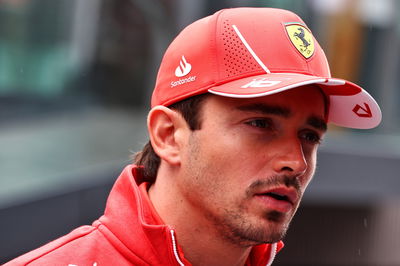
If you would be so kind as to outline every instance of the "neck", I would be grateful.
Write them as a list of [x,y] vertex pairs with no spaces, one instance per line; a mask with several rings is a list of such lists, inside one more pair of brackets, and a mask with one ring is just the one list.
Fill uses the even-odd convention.
[[177,239],[186,259],[193,265],[244,265],[250,253],[252,247],[244,247],[234,243],[221,235],[214,224],[206,218],[204,213],[200,210],[188,203],[179,191],[177,184],[173,181],[180,178],[172,173],[167,175],[161,176],[162,172],[160,167],[156,181],[150,188],[149,193],[149,197],[162,220],[175,229],[177,235]]

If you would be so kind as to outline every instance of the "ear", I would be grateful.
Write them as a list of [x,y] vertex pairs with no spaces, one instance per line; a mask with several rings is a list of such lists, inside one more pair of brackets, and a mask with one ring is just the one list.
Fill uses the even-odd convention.
[[183,117],[177,112],[166,107],[162,106],[156,106],[150,111],[147,119],[147,123],[150,140],[153,148],[156,154],[163,160],[172,165],[179,165],[181,161],[180,154],[182,138],[182,134],[178,134],[183,130],[189,130],[185,122]]

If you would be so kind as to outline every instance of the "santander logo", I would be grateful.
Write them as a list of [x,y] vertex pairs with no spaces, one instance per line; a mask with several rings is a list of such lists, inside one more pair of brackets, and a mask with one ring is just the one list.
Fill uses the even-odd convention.
[[192,76],[184,77],[189,74],[192,68],[192,65],[186,61],[185,57],[182,55],[179,65],[175,70],[175,76],[179,78],[178,80],[171,81],[170,86],[171,84],[171,88],[182,85],[188,83],[196,81],[196,76]]
[[190,73],[192,67],[190,63],[188,63],[183,55],[182,56],[179,66],[176,68],[175,72],[175,76],[177,77],[181,77],[185,76]]

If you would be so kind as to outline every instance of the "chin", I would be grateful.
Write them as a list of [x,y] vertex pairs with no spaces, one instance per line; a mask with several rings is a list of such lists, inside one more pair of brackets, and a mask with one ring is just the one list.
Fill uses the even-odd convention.
[[286,233],[288,228],[289,227],[286,226],[282,227],[270,230],[270,232],[268,232],[268,235],[264,242],[265,243],[275,243],[283,239],[286,235]]
[[281,227],[280,228],[273,226],[274,227],[269,226],[268,228],[261,228],[256,232],[255,230],[252,234],[240,235],[242,236],[236,238],[237,242],[241,244],[241,246],[249,247],[252,246],[263,244],[270,244],[278,242],[284,238],[286,234],[287,230],[287,228]]
[[242,228],[233,231],[236,240],[240,242],[244,246],[252,246],[262,244],[270,243],[274,243],[278,242],[284,238],[289,227],[290,219],[286,216],[281,213],[273,212],[275,213],[270,213],[267,217],[263,218],[263,221],[258,220],[248,224],[246,228],[240,227]]
[[283,239],[286,235],[291,219],[287,214],[285,214],[278,212],[273,211],[268,213],[265,218],[266,222],[266,226],[265,226],[263,231],[264,239],[263,243],[274,243],[279,241]]

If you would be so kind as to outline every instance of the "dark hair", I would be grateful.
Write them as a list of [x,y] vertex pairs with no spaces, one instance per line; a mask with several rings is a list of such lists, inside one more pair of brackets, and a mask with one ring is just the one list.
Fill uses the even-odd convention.
[[[201,115],[201,107],[203,102],[209,94],[207,93],[188,98],[179,102],[173,104],[168,107],[177,111],[184,117],[184,118],[189,127],[192,131],[197,130],[201,128],[200,113]],[[155,152],[149,140],[144,146],[142,150],[134,155],[134,164],[140,167],[141,172],[143,180],[147,182],[154,182],[157,174],[160,163],[160,158]]]

